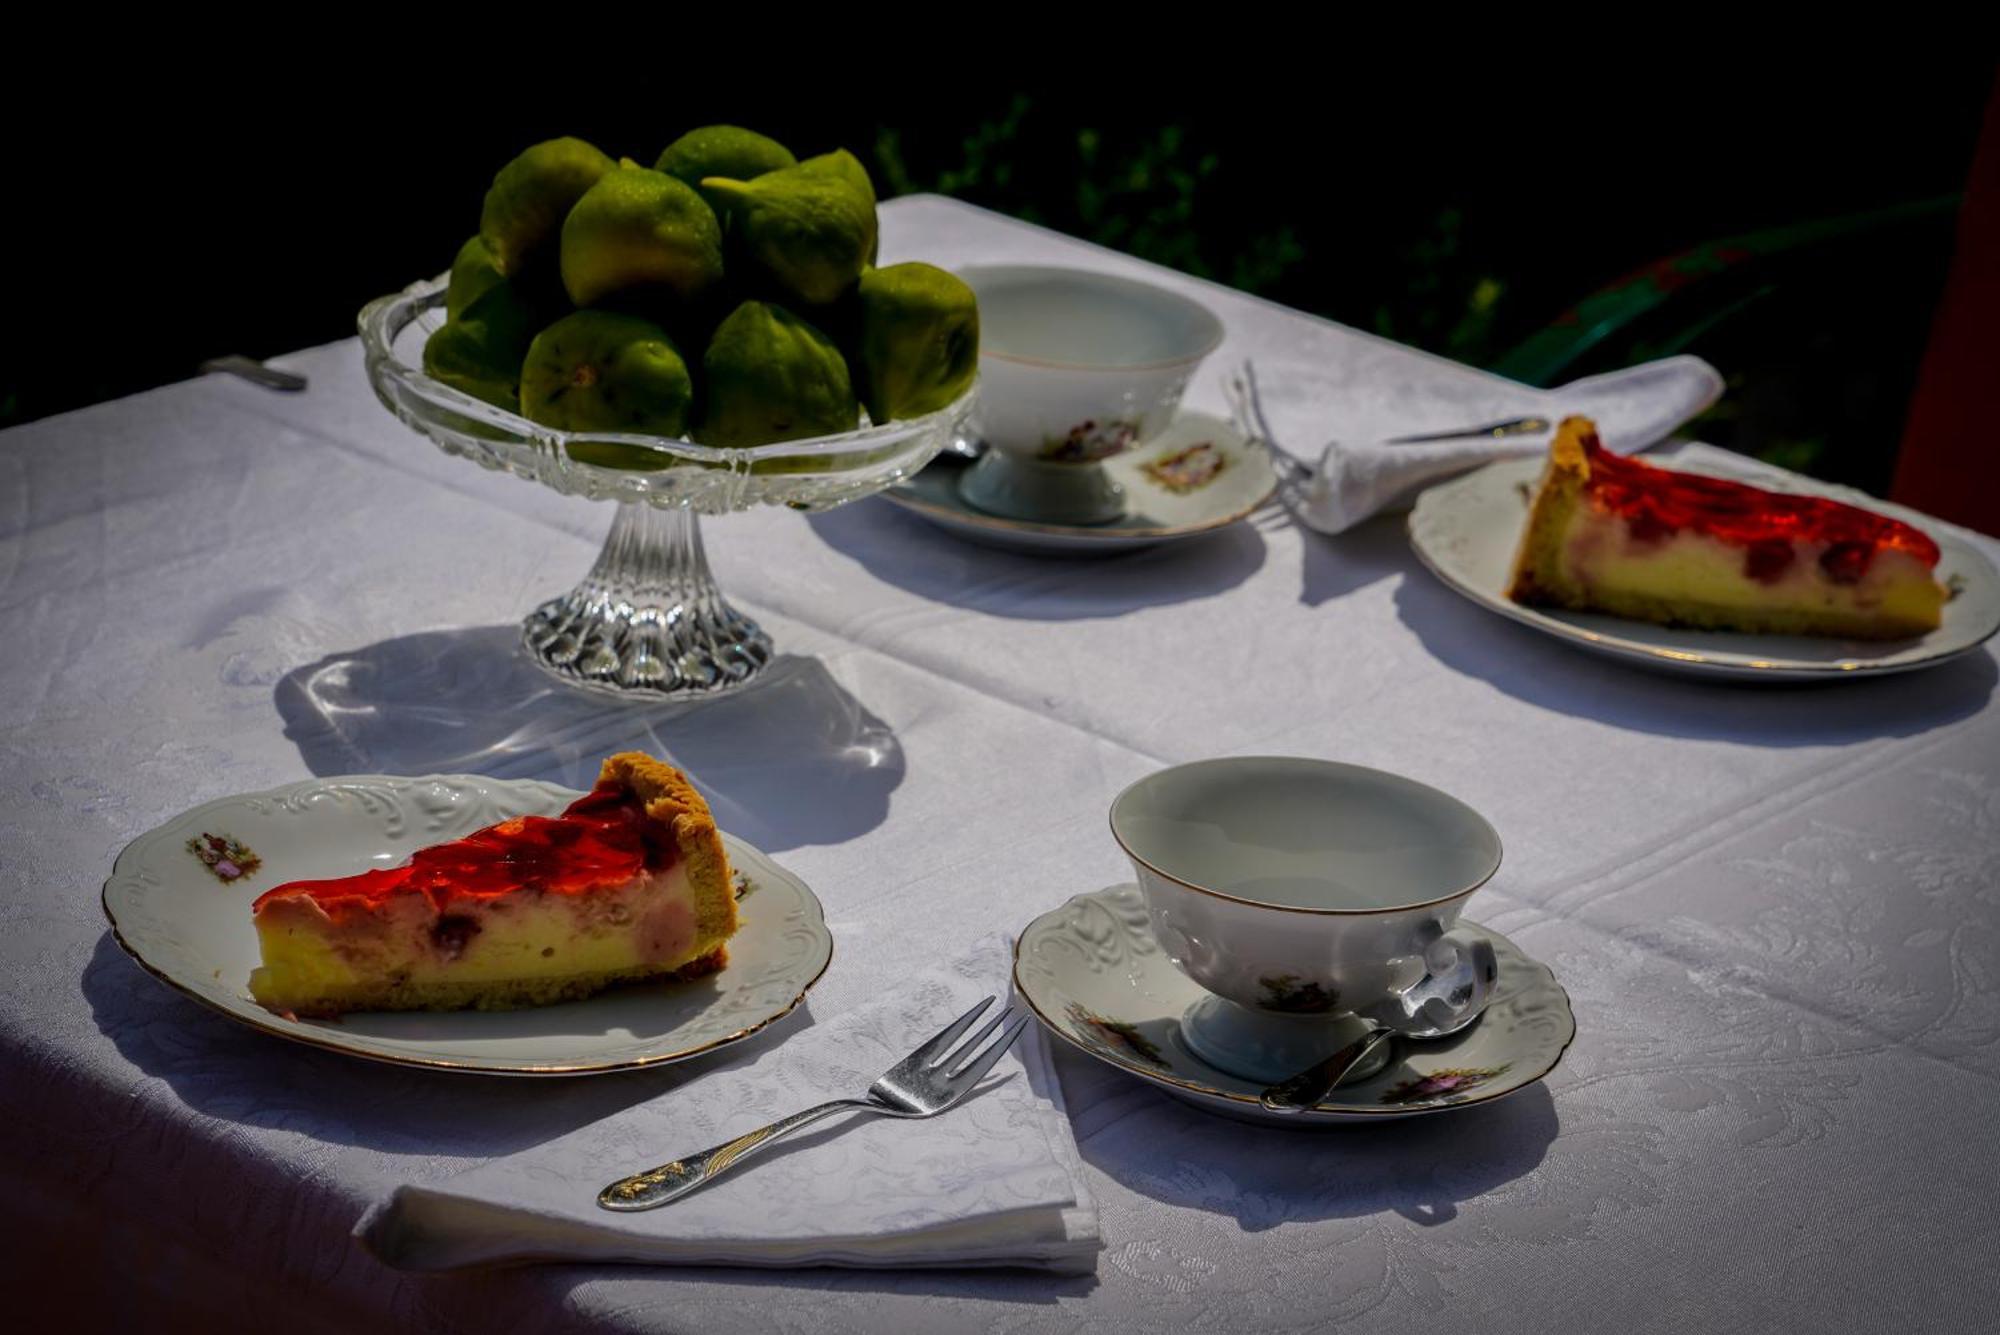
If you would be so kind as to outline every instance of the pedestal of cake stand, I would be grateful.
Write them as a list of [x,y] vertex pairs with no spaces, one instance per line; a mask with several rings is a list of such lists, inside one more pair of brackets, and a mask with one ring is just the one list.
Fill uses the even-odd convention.
[[667,508],[621,501],[602,550],[588,575],[572,590],[537,607],[523,622],[524,648],[542,669],[573,685],[622,698],[660,701],[708,699],[748,686],[772,659],[772,641],[754,621],[733,609],[716,584],[706,559],[697,513],[685,505]]

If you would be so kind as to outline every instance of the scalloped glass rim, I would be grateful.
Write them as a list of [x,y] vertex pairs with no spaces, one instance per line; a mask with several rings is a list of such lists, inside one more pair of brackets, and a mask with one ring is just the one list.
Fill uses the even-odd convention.
[[[384,407],[449,453],[547,485],[562,493],[723,513],[765,503],[815,511],[871,494],[918,471],[959,432],[977,399],[976,383],[949,406],[925,416],[865,426],[851,432],[747,448],[714,447],[649,434],[569,432],[540,425],[433,380],[421,368],[422,339],[436,326],[422,319],[445,305],[445,278],[417,281],[400,293],[372,300],[357,317],[370,381]],[[654,453],[665,462],[653,470],[615,468],[575,460],[566,447],[575,444],[600,444]]]

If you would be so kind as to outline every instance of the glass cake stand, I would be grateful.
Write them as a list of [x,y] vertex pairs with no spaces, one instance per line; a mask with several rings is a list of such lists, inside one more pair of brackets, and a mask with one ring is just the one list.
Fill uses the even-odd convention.
[[[445,281],[437,278],[368,304],[358,317],[369,379],[384,406],[447,453],[542,484],[564,494],[617,502],[611,529],[592,569],[575,588],[536,607],[522,622],[522,644],[541,668],[573,685],[629,699],[692,700],[718,696],[749,685],[772,658],[771,640],[756,623],[732,607],[714,581],[706,557],[698,519],[769,503],[804,511],[824,510],[873,493],[917,472],[960,431],[975,399],[974,388],[937,413],[835,435],[742,449],[709,447],[678,439],[630,433],[574,433],[541,426],[434,381],[422,371],[423,343],[444,320]],[[601,459],[586,463],[570,453],[579,444]],[[607,453],[620,459],[621,468],[600,462]]]

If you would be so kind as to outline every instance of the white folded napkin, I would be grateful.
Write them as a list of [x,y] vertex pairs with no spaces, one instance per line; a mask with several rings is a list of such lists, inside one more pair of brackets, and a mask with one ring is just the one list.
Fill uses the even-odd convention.
[[1369,377],[1330,375],[1316,367],[1260,362],[1256,382],[1270,431],[1280,445],[1296,448],[1334,432],[1309,480],[1288,490],[1293,512],[1309,527],[1336,534],[1383,510],[1405,506],[1426,487],[1494,460],[1543,453],[1548,436],[1461,440],[1423,444],[1388,444],[1389,438],[1472,426],[1535,414],[1556,421],[1574,413],[1594,418],[1606,448],[1628,454],[1654,445],[1719,399],[1724,383],[1714,368],[1696,356],[1676,356],[1542,390],[1481,378],[1427,380],[1422,388],[1384,384]]
[[932,1119],[834,1118],[800,1132],[708,1187],[650,1212],[614,1213],[598,1208],[595,1195],[612,1179],[696,1151],[828,1099],[859,1096],[874,1078],[987,994],[1005,993],[1011,960],[1009,941],[996,935],[957,962],[916,976],[877,999],[672,1091],[556,1140],[427,1185],[403,1185],[371,1208],[354,1229],[362,1243],[391,1266],[436,1270],[506,1261],[561,1260],[757,1266],[944,1267],[1028,1267],[1070,1273],[1090,1272],[1102,1244],[1044,1034],[1032,1023],[968,1101]]

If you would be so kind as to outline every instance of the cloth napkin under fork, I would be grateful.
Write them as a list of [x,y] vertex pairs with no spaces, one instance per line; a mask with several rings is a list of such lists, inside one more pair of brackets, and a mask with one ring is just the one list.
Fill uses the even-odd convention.
[[1259,362],[1255,369],[1257,394],[1275,446],[1295,450],[1326,439],[1311,475],[1285,488],[1294,514],[1310,528],[1337,534],[1384,510],[1407,506],[1422,489],[1495,460],[1535,455],[1547,450],[1549,434],[1418,443],[1388,443],[1392,438],[1477,425],[1531,414],[1555,422],[1573,413],[1593,418],[1606,449],[1631,454],[1656,444],[1718,400],[1725,386],[1717,370],[1698,357],[1682,354],[1544,390],[1488,378],[1427,381],[1422,389],[1350,376],[1334,378],[1308,365]]
[[1006,937],[988,937],[960,960],[915,975],[875,999],[645,1102],[552,1141],[432,1183],[402,1185],[367,1211],[354,1232],[369,1250],[394,1267],[427,1271],[503,1262],[596,1261],[784,1267],[1027,1267],[1067,1273],[1090,1272],[1102,1243],[1044,1033],[1032,1023],[969,1099],[939,1116],[915,1121],[865,1116],[827,1121],[679,1201],[646,1212],[614,1214],[596,1205],[597,1192],[612,1179],[703,1148],[822,1101],[860,1096],[873,1079],[987,994],[1005,993],[1012,955]]

